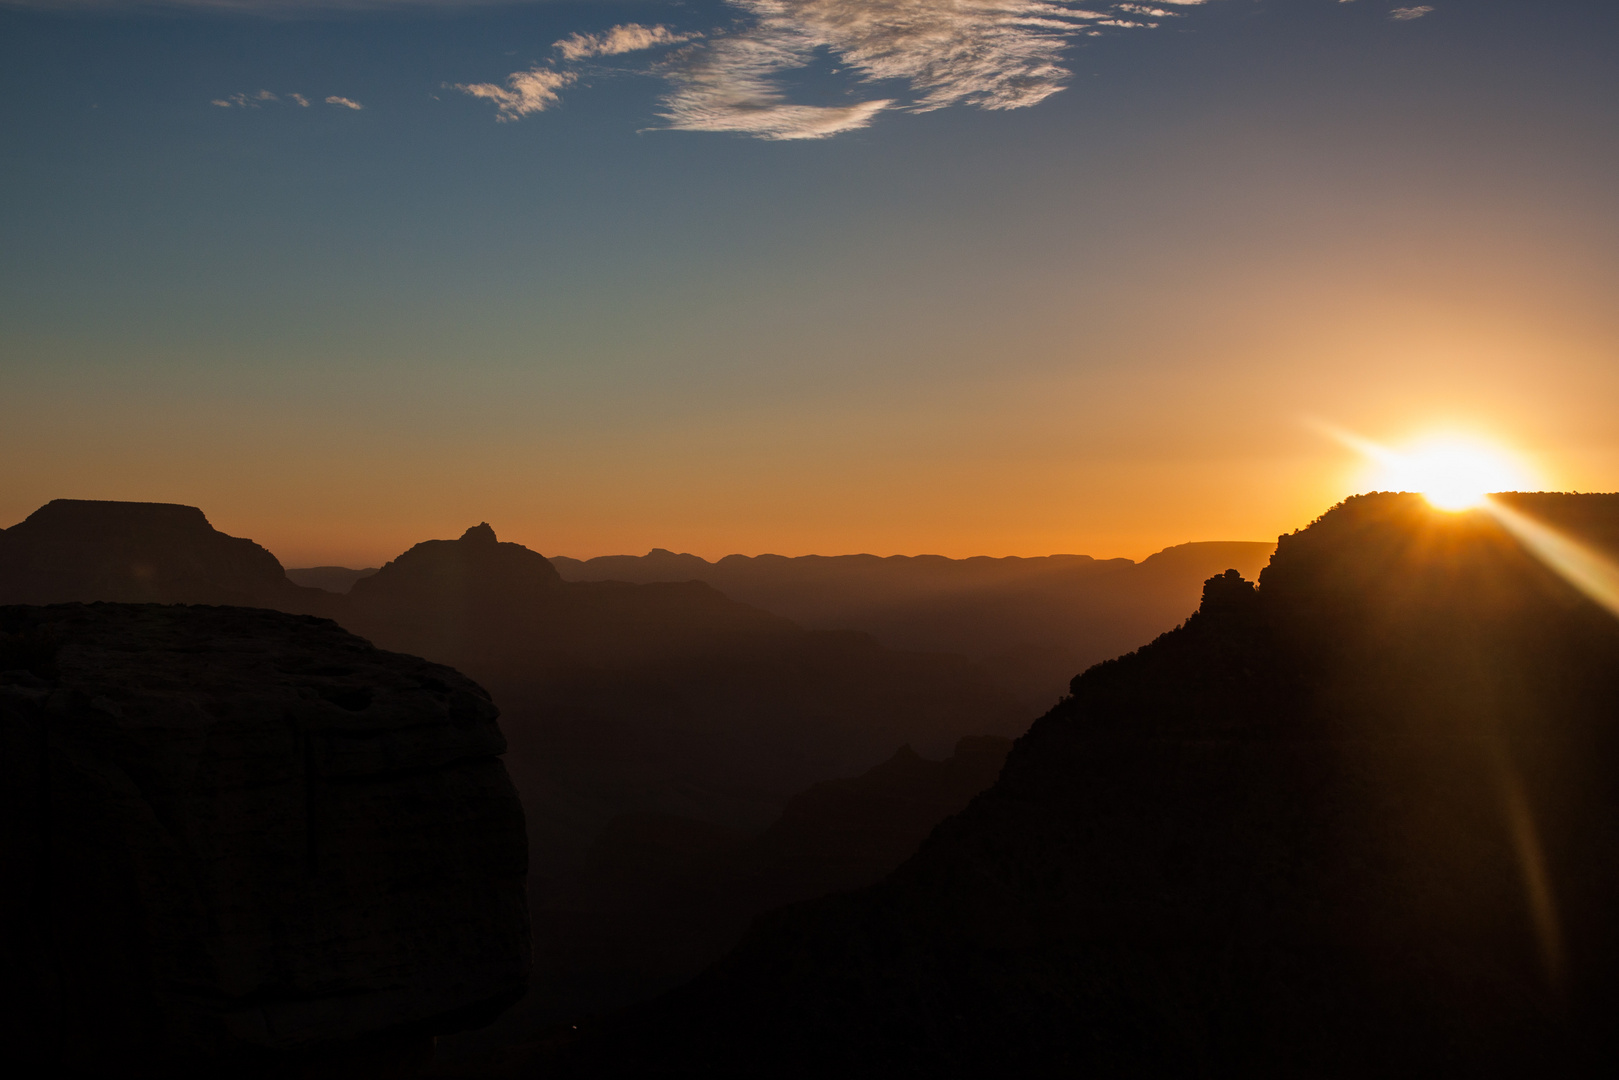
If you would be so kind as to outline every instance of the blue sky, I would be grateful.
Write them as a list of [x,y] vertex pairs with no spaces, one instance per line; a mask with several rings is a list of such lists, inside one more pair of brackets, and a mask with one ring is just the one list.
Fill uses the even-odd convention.
[[0,524],[56,496],[163,499],[201,504],[221,527],[262,540],[291,564],[373,561],[480,520],[549,554],[646,550],[1139,555],[1180,540],[1273,537],[1353,489],[1355,462],[1309,427],[1313,416],[1389,441],[1451,425],[1503,440],[1535,460],[1548,487],[1619,487],[1617,318],[1619,14],[1603,3],[1232,0],[1137,5],[794,0],[771,3],[0,3]]

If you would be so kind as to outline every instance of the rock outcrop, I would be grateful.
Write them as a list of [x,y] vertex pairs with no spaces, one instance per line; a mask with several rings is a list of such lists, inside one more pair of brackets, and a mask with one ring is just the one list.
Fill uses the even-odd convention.
[[21,999],[6,1011],[6,1059],[31,1061],[44,1075],[274,1074],[345,1056],[366,1075],[387,1075],[386,1062],[429,1046],[432,1036],[486,1021],[524,992],[529,965],[524,814],[500,758],[506,746],[488,694],[452,669],[379,650],[322,619],[240,608],[95,604],[0,608],[0,790],[4,797],[3,930],[5,976]]
[[40,604],[101,601],[238,605],[317,614],[328,614],[330,597],[320,590],[299,587],[288,580],[277,558],[258,544],[217,531],[198,508],[174,504],[55,499],[21,522],[0,532],[0,604]]
[[[1234,572],[1208,581],[1201,610],[1177,631],[1075,678],[1070,696],[1017,742],[996,785],[935,831],[914,858],[877,886],[777,913],[697,983],[607,1024],[546,1065],[549,1075],[985,1076],[1133,1076],[1608,1075],[1619,1059],[1619,667],[1619,622],[1527,552],[1487,513],[1439,514],[1414,495],[1355,497],[1280,544],[1257,589]],[[1533,495],[1503,501],[1597,541],[1619,535],[1619,498]]]

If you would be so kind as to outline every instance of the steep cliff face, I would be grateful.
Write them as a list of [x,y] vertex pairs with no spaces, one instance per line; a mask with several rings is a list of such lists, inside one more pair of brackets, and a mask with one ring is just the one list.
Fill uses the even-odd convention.
[[[1019,739],[996,785],[936,831],[914,859],[876,887],[779,913],[699,982],[610,1025],[563,1059],[592,1076],[666,1073],[788,1075],[1414,1075],[1580,1075],[1616,1064],[1614,1012],[1619,992],[1619,623],[1530,556],[1485,514],[1441,515],[1411,495],[1357,497],[1281,543],[1258,588],[1233,573],[1208,581],[1201,610],[1180,629],[1074,680],[1073,695]],[[1613,502],[1567,496],[1524,507],[1578,525],[1593,539],[1613,530]]]
[[375,649],[324,620],[250,609],[98,604],[0,608],[0,787],[4,793],[4,963],[22,1001],[5,1013],[7,1060],[32,1060],[48,1072],[104,1075],[272,1072],[347,1053],[378,1076],[379,1062],[493,1015],[523,993],[530,958],[525,898],[526,846],[522,807],[499,759],[505,747],[491,700],[478,686],[449,668]]
[[289,582],[275,556],[252,541],[229,536],[214,529],[198,508],[174,504],[62,500],[52,501],[15,526],[0,532],[0,604],[37,604],[85,601],[142,602],[260,606],[300,612],[326,613],[328,596],[319,590],[302,588]]

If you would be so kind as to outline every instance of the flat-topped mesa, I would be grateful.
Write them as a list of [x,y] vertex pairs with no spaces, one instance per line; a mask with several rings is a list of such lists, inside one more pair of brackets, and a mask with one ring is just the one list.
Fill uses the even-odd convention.
[[104,601],[243,605],[299,611],[321,611],[321,593],[291,584],[275,556],[251,540],[233,537],[214,529],[199,508],[176,504],[58,499],[46,504],[22,522],[0,532],[0,603],[43,603]]
[[389,1075],[384,1061],[426,1052],[433,1037],[485,1022],[524,993],[529,965],[524,812],[499,756],[506,750],[495,707],[480,687],[449,668],[376,649],[325,620],[245,608],[99,604],[0,608],[0,875],[0,959],[22,996],[1,1015],[8,1060],[34,1063],[33,1075],[300,1075],[336,1054],[362,1075]]

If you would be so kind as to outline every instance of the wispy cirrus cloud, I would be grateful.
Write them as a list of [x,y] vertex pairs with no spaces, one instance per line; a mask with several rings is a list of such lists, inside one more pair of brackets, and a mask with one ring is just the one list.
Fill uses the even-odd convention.
[[494,102],[497,106],[497,120],[505,122],[520,119],[524,116],[544,111],[560,102],[560,89],[577,80],[576,74],[543,67],[537,67],[527,71],[514,73],[508,77],[504,86],[490,83],[470,84],[453,84],[453,88],[467,94]]
[[[279,101],[278,95],[265,89],[250,93],[240,93],[232,94],[222,98],[213,99],[210,103],[216,106],[226,108],[258,108],[267,103]],[[298,99],[299,95],[292,95],[293,99]]]
[[634,23],[615,25],[600,35],[575,33],[554,43],[554,47],[561,52],[564,60],[573,61],[592,57],[617,55],[683,43],[704,36],[695,32],[678,33],[663,25],[646,26]]
[[[755,20],[749,25],[687,50],[663,71],[673,87],[663,100],[662,115],[672,129],[742,132],[769,139],[820,138],[864,126],[885,109],[927,112],[958,104],[994,110],[1030,107],[1060,90],[1071,72],[1061,64],[1062,53],[1076,37],[1100,35],[1104,28],[1150,28],[1188,8],[1204,0],[1159,0],[1160,5],[1137,3],[1085,3],[1074,0],[728,0]],[[776,77],[807,65],[824,50],[864,83],[893,82],[907,96],[875,97],[849,105],[809,106],[789,102]]]
[[[283,96],[266,89],[262,89],[254,92],[232,94],[222,98],[213,99],[210,104],[224,108],[259,108],[267,104],[289,101],[302,108],[308,108],[311,103],[303,93],[289,92]],[[327,104],[355,110],[361,110],[365,107],[359,102],[347,97],[332,95],[324,99]]]
[[1415,6],[1395,8],[1390,13],[1390,18],[1397,21],[1407,21],[1421,18],[1433,12],[1435,8],[1430,5]]
[[[576,73],[545,66],[536,67],[509,75],[504,86],[491,83],[453,84],[453,89],[494,102],[497,106],[497,121],[510,121],[547,110],[560,102],[560,90],[578,79]],[[553,44],[565,61],[570,62],[602,56],[612,56],[681,44],[703,36],[694,32],[678,33],[663,25],[646,26],[632,23],[616,25],[599,34],[576,33]]]
[[[744,17],[738,24],[701,33],[676,31],[662,25],[621,24],[599,34],[576,33],[553,44],[561,54],[562,67],[537,67],[510,75],[506,84],[457,84],[456,89],[497,102],[497,120],[513,120],[557,105],[561,89],[577,78],[566,66],[588,58],[682,45],[651,68],[669,84],[659,104],[659,117],[673,130],[731,132],[776,140],[822,138],[866,126],[886,110],[925,112],[959,104],[997,111],[1031,106],[1061,90],[1070,73],[1060,59],[1073,40],[1116,30],[1153,29],[1207,0],[758,0],[725,0]],[[885,93],[850,102],[811,104],[792,99],[782,77],[828,56],[853,86],[886,82]]]

